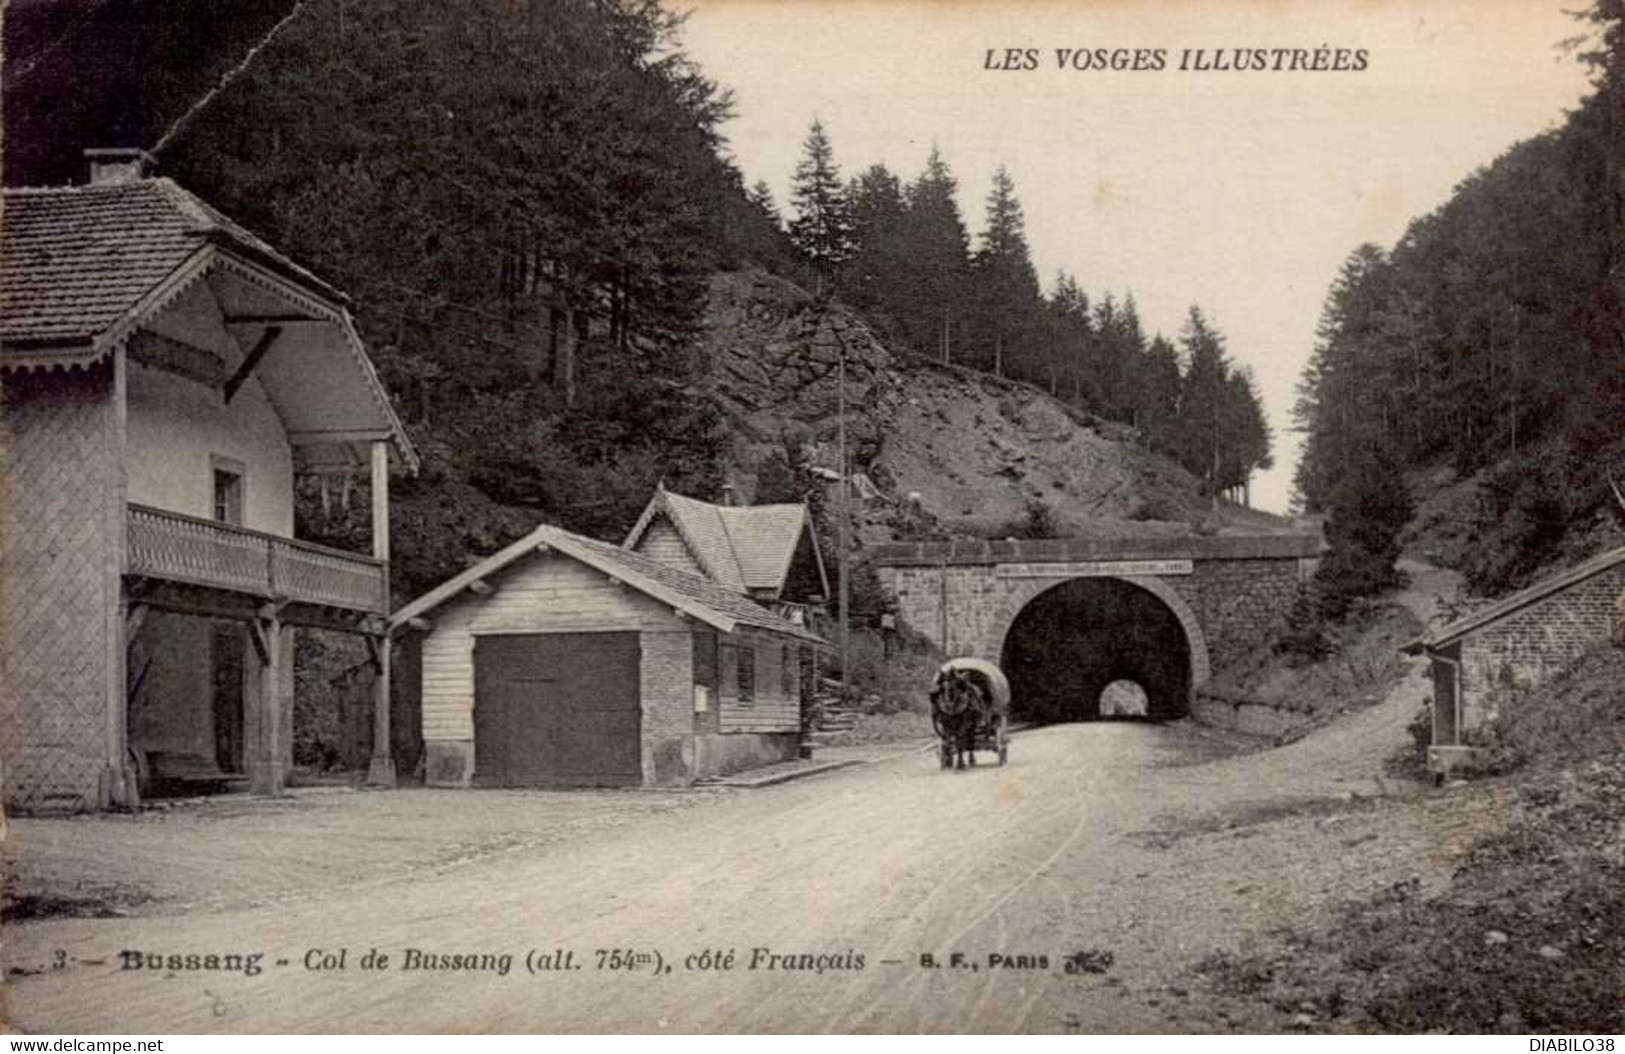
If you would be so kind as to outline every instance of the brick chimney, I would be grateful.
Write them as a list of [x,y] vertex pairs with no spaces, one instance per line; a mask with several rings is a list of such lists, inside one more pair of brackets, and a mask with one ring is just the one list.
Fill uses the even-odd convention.
[[139,148],[91,148],[83,151],[89,169],[89,183],[93,185],[126,182],[142,178],[155,164],[155,160],[149,153]]

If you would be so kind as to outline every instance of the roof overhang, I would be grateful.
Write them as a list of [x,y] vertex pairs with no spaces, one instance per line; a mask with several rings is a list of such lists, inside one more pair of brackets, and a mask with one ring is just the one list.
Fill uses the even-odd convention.
[[31,342],[7,341],[0,370],[85,368],[126,347],[137,330],[155,326],[188,293],[205,286],[218,306],[220,321],[246,355],[269,337],[260,357],[246,372],[258,379],[282,420],[301,471],[354,471],[368,464],[368,444],[387,440],[396,466],[414,473],[420,463],[345,307],[324,282],[270,268],[229,240],[211,238],[100,333],[68,340]]
[[825,643],[815,634],[786,622],[782,629],[747,623],[682,593],[657,580],[599,552],[564,529],[545,525],[483,560],[396,611],[388,620],[391,634],[412,628],[412,623],[467,592],[478,591],[477,583],[485,582],[509,566],[529,556],[556,552],[582,563],[696,621],[723,633],[744,633],[786,637],[818,646]]
[[1401,652],[1408,655],[1432,654],[1455,643],[1463,638],[1585,580],[1625,562],[1625,547],[1620,547],[1600,554],[1453,621],[1402,647]]
[[396,632],[467,590],[476,583],[492,576],[519,560],[532,554],[556,550],[724,633],[732,633],[741,626],[737,620],[674,592],[654,580],[601,557],[586,546],[575,544],[568,532],[544,525],[401,608],[389,620],[390,632]]

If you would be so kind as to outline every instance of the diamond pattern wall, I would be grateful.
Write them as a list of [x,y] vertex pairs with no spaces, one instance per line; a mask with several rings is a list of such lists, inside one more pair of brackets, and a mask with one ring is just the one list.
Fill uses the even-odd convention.
[[19,807],[95,805],[108,758],[109,665],[119,642],[109,640],[108,605],[117,604],[116,581],[106,573],[110,547],[117,543],[108,516],[117,468],[113,456],[114,411],[109,373],[105,367],[96,370],[6,377],[0,404],[0,613],[0,749],[6,802]]

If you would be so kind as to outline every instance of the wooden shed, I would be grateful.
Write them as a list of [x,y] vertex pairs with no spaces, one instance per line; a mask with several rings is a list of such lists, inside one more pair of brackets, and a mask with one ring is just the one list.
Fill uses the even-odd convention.
[[737,592],[634,551],[544,526],[401,609],[390,621],[410,665],[417,664],[426,779],[431,786],[552,786],[678,784],[795,757],[800,742],[802,669],[821,639]]

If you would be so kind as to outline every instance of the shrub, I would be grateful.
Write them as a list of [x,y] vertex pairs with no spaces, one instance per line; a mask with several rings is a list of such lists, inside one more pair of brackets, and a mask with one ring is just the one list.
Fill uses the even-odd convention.
[[1403,584],[1406,576],[1395,568],[1392,554],[1374,553],[1357,543],[1350,542],[1332,549],[1321,562],[1313,580],[1322,617],[1334,619],[1344,618],[1358,601],[1372,597]]
[[1183,518],[1183,511],[1167,498],[1160,496],[1141,500],[1128,514],[1128,519],[1135,522],[1158,521],[1176,521]]
[[929,712],[929,687],[944,655],[928,639],[905,628],[891,632],[889,642],[880,631],[855,630],[849,635],[846,697],[855,701],[868,697],[878,697],[880,702],[870,708],[876,713],[894,713],[902,711]]
[[1046,539],[1059,537],[1062,533],[1053,507],[1048,503],[1040,499],[1033,499],[1028,502],[1021,536],[1030,539]]
[[851,626],[855,628],[878,631],[882,625],[884,616],[896,613],[896,600],[883,588],[878,572],[873,564],[866,561],[854,561],[848,564],[851,577],[851,586],[848,598],[848,613]]
[[1401,550],[1400,536],[1415,511],[1396,456],[1382,444],[1376,442],[1356,447],[1330,489],[1326,502],[1327,516],[1324,529],[1330,549],[1314,578],[1327,615],[1340,618],[1355,600],[1376,595],[1403,582],[1403,577],[1393,566]]
[[1025,512],[1019,520],[1009,521],[994,527],[987,535],[996,540],[1011,538],[1020,539],[1047,539],[1061,537],[1064,532],[1053,507],[1043,499],[1034,498],[1027,502]]
[[1507,461],[1486,476],[1479,489],[1479,502],[1471,523],[1475,543],[1467,551],[1463,569],[1466,582],[1474,591],[1491,597],[1521,587],[1562,541],[1571,519],[1562,497],[1568,487],[1544,457],[1524,456]]
[[1328,632],[1327,620],[1321,599],[1312,588],[1301,588],[1289,612],[1286,623],[1273,643],[1272,650],[1287,660],[1288,666],[1302,666],[1325,659],[1334,651],[1334,644]]

